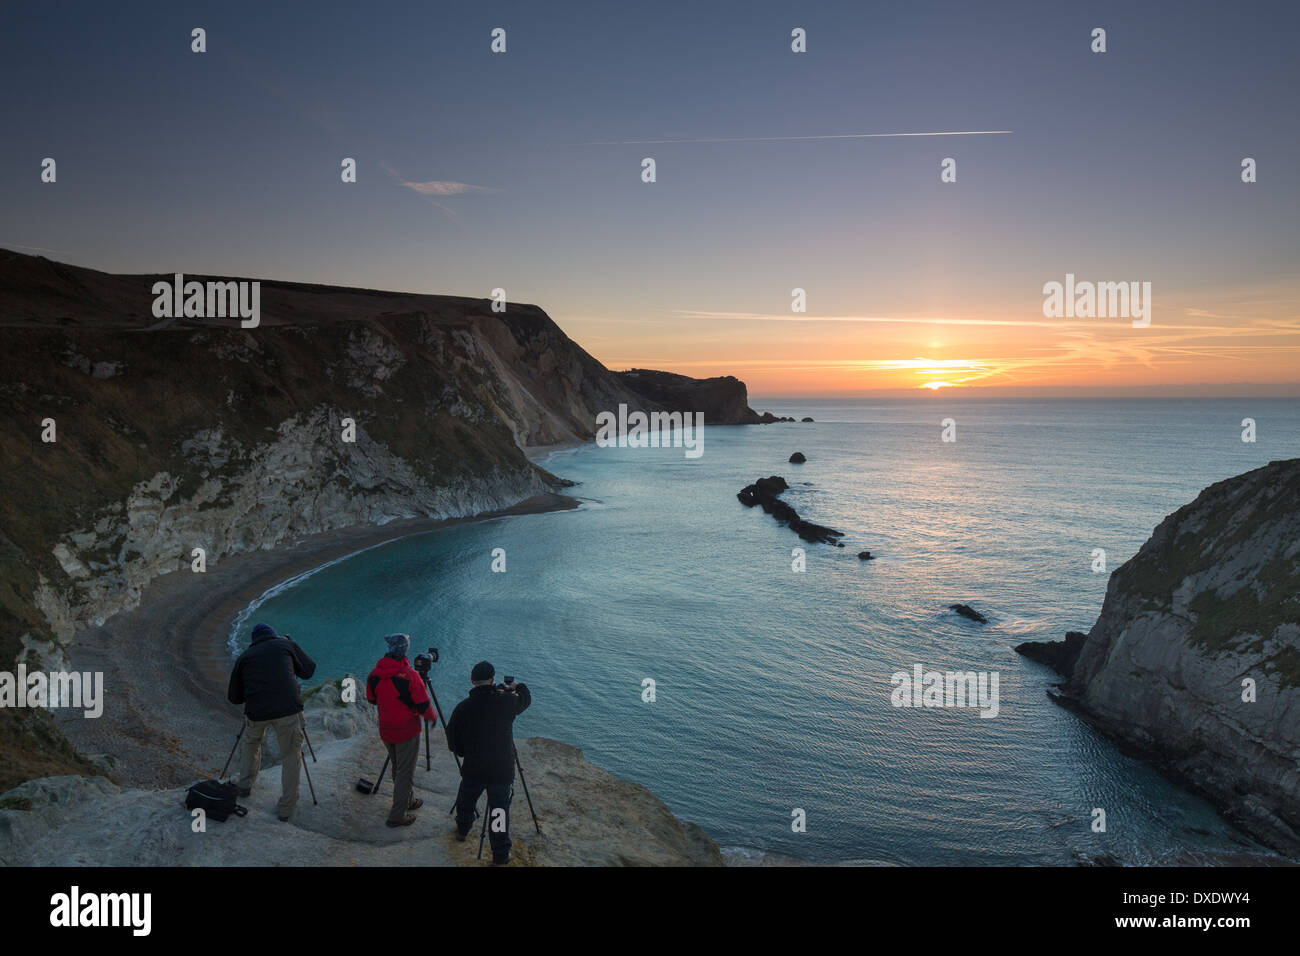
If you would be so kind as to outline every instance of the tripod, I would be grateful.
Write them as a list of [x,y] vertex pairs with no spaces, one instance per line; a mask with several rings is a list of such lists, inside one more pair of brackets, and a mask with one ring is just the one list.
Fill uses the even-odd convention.
[[[299,754],[309,787],[314,805],[318,805],[318,803],[310,775],[305,757],[300,750]],[[304,739],[311,754],[312,761],[316,763],[316,757],[307,732],[305,721],[305,716],[300,710],[299,715]]]
[[512,743],[512,748],[514,752],[515,763],[520,775],[520,778],[535,826],[536,831],[539,835],[541,831],[540,825],[527,787],[523,769],[518,756],[517,748]]
[[[441,708],[427,671],[420,673],[438,716],[445,731],[446,727],[446,719]],[[431,761],[429,745],[429,726],[426,722],[425,727],[426,770],[431,770]],[[459,772],[461,768],[460,757],[452,752]]]
[[[526,780],[516,747],[512,743],[512,748],[516,767],[520,773],[520,778],[535,826],[536,832],[541,833],[540,825],[527,787]],[[478,853],[478,859],[481,859],[488,818],[491,814],[490,798],[485,807],[483,825],[481,829]]]
[[247,723],[246,719],[241,722],[241,727],[237,735],[235,743],[218,779],[224,779],[228,770],[230,764],[237,749],[243,733],[246,727]]
[[[242,738],[243,733],[247,726],[247,718],[242,723],[231,751],[220,775],[219,780],[225,778],[230,764]],[[313,762],[317,759],[306,729],[305,717],[300,710],[299,714],[304,738]],[[305,757],[300,751],[303,769],[306,776],[314,805],[319,805],[316,796]],[[288,759],[287,755],[282,755],[282,759]]]
[[[445,732],[447,724],[445,716],[441,708],[430,680],[427,667],[422,670],[418,670],[432,701],[436,712]],[[426,721],[424,729],[425,735],[426,765],[426,771],[431,770],[430,740],[430,730],[429,725]],[[461,768],[461,759],[453,750],[453,756],[459,772]],[[454,814],[456,809],[456,802],[454,801],[452,806],[449,810],[449,814]]]

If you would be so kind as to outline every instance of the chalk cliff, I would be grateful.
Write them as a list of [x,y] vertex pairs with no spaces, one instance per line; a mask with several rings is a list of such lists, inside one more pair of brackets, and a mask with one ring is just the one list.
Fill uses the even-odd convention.
[[[191,568],[198,548],[209,567],[228,555],[283,546],[316,533],[410,517],[453,518],[497,510],[567,484],[529,461],[521,447],[590,440],[601,410],[703,410],[709,424],[744,418],[742,382],[711,406],[674,409],[646,395],[583,351],[537,306],[511,303],[499,314],[487,300],[263,281],[259,327],[243,330],[237,318],[155,318],[153,284],[172,275],[117,276],[0,249],[0,585],[0,671],[22,657],[30,666],[59,667],[78,630],[136,606],[146,585],[163,575]],[[89,769],[38,712],[0,712],[0,786],[43,774]]]
[[[0,607],[0,659],[9,661],[25,646],[48,658],[78,625],[135,605],[144,583],[190,564],[196,547],[212,562],[227,554],[274,546],[314,532],[411,516],[459,517],[496,509],[564,484],[527,461],[519,447],[592,439],[597,413],[623,404],[646,410],[703,410],[710,424],[749,420],[743,384],[733,379],[722,392],[705,382],[685,408],[636,390],[634,380],[612,373],[570,340],[540,308],[516,303],[495,314],[486,300],[263,282],[261,327],[244,331],[235,319],[153,319],[151,286],[164,276],[114,276],[0,250],[0,417],[0,459],[7,491],[0,506],[0,569],[7,584]],[[41,440],[48,419],[56,441]]]

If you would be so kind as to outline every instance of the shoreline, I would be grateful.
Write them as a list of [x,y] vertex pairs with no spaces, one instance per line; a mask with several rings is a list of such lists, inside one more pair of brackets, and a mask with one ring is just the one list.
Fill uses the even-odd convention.
[[529,462],[540,467],[545,467],[545,463],[560,454],[573,453],[587,447],[595,447],[594,441],[569,441],[543,445],[526,446],[521,449]]
[[580,500],[553,492],[529,497],[507,508],[460,518],[406,518],[379,525],[361,525],[318,533],[279,548],[226,556],[201,575],[177,571],[157,578],[144,588],[138,607],[112,616],[101,625],[82,626],[68,651],[73,670],[104,672],[104,714],[93,721],[65,713],[58,718],[59,727],[78,750],[89,755],[109,755],[112,775],[124,786],[151,788],[183,786],[219,772],[240,725],[240,710],[224,697],[230,664],[229,635],[237,616],[267,592],[289,580],[369,548],[455,526],[513,516],[575,510]]

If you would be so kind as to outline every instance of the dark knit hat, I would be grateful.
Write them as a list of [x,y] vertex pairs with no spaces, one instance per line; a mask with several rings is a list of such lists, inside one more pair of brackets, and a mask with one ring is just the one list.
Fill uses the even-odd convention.
[[495,672],[493,665],[489,662],[485,661],[481,661],[473,667],[471,674],[471,679],[473,682],[486,681],[493,679]]
[[388,654],[396,656],[405,657],[409,650],[410,646],[410,639],[409,635],[402,633],[387,635],[385,641],[388,647]]
[[266,637],[280,637],[274,628],[265,623],[257,623],[252,630],[252,639],[255,640]]

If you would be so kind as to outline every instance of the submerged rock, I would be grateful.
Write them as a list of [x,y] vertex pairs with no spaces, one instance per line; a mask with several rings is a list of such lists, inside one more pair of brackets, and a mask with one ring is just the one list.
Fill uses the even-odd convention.
[[989,621],[985,616],[968,605],[964,604],[953,604],[948,607],[959,615],[966,618],[981,624],[985,624]]
[[874,556],[868,551],[863,551],[858,553],[858,558],[861,560],[874,560]]

